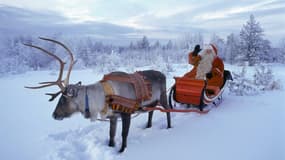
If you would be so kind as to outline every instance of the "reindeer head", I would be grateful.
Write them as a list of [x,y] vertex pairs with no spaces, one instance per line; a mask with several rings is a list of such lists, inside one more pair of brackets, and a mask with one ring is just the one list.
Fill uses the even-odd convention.
[[71,51],[62,43],[58,41],[52,39],[44,38],[40,37],[39,39],[55,43],[61,46],[66,50],[70,57],[70,62],[68,70],[66,76],[66,77],[63,81],[62,79],[64,68],[64,67],[66,63],[56,55],[40,47],[30,44],[23,44],[40,50],[47,54],[47,55],[52,57],[58,61],[60,65],[60,69],[58,77],[56,81],[39,82],[40,86],[32,87],[26,87],[24,88],[34,89],[38,89],[55,85],[57,85],[60,89],[61,90],[55,93],[46,93],[46,95],[50,95],[51,97],[48,101],[53,101],[57,96],[61,94],[61,96],[59,100],[55,110],[53,113],[53,117],[58,120],[62,120],[63,118],[71,116],[72,114],[78,110],[78,107],[74,102],[75,97],[77,97],[78,90],[81,85],[81,82],[80,82],[76,84],[69,84],[69,79],[72,68],[75,63],[73,55]]
[[[81,82],[76,83],[78,84],[68,84],[65,90],[60,97],[55,110],[53,113],[53,118],[57,120],[61,120],[64,118],[69,117],[74,113],[80,111],[80,105],[79,107],[80,102],[82,99],[82,97],[79,92],[83,87],[81,86]],[[84,112],[83,110],[82,112]]]

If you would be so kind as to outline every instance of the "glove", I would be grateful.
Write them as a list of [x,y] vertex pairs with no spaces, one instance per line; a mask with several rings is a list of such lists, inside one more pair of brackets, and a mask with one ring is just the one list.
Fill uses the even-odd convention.
[[209,79],[211,79],[213,76],[214,75],[210,72],[206,74],[206,78]]
[[201,51],[200,47],[201,46],[197,44],[194,48],[194,50],[192,54],[193,56],[197,56],[200,51]]

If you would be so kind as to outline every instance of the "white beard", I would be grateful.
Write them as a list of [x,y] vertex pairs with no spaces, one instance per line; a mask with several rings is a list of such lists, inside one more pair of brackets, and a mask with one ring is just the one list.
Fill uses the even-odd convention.
[[201,59],[199,62],[198,66],[197,67],[196,77],[194,78],[199,79],[205,80],[206,78],[206,73],[209,73],[210,72],[212,68],[212,64],[216,56],[212,49],[206,49],[204,50],[200,53]]

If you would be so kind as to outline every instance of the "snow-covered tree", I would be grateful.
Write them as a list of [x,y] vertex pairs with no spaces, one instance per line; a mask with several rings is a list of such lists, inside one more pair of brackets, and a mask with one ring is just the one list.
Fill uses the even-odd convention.
[[244,60],[248,61],[249,66],[252,66],[260,62],[261,58],[265,53],[263,45],[267,45],[269,44],[264,44],[268,42],[263,39],[263,30],[260,25],[259,22],[256,21],[253,15],[250,15],[250,19],[246,23],[241,30],[240,35],[240,46],[241,52],[243,55]]
[[285,63],[285,38],[284,38],[282,39],[281,39],[279,44],[279,48],[274,49],[274,54],[275,52],[274,60],[272,61],[280,63]]
[[275,56],[273,52],[272,51],[271,45],[269,40],[262,40],[262,43],[260,49],[261,47],[260,57],[260,61],[263,62],[269,63],[274,61],[273,60]]
[[[1,63],[0,67],[1,69],[0,70],[1,74],[9,73],[13,73],[12,74],[25,72],[27,69],[35,63],[34,58],[39,56],[31,57],[33,56],[30,51],[32,51],[27,47],[22,44],[25,42],[25,38],[21,36],[16,36],[18,37],[11,37],[4,40],[2,41],[3,45],[1,49],[0,63]],[[29,50],[24,50],[27,49]]]
[[202,47],[204,43],[204,39],[203,36],[200,32],[198,33],[185,33],[180,37],[179,44],[178,44],[181,49],[192,50],[196,44],[200,44]]
[[173,48],[173,44],[171,40],[170,39],[166,45],[166,49],[168,50],[171,50]]
[[230,94],[237,95],[237,96],[254,95],[258,94],[259,92],[258,90],[252,81],[252,80],[249,79],[247,73],[247,67],[245,66],[243,66],[242,71],[239,73],[232,72],[233,77],[233,81],[229,81],[229,86]]
[[159,41],[157,40],[152,46],[151,48],[154,49],[160,49],[161,47],[161,45]]
[[279,80],[275,80],[273,72],[270,68],[270,67],[262,65],[258,65],[260,66],[255,66],[255,71],[253,75],[254,76],[249,75],[247,72],[247,66],[243,66],[242,71],[239,73],[232,72],[234,80],[229,82],[229,86],[230,94],[232,94],[240,96],[251,95],[255,95],[268,90],[278,90],[282,88],[283,87],[280,81]]
[[[95,58],[91,56],[92,54],[92,43],[91,41],[87,39],[87,41],[85,40],[81,40],[78,42],[78,46],[76,48],[76,53],[78,54],[78,58],[82,60],[84,62],[85,66],[85,67],[89,67],[91,66],[93,62],[92,61]],[[95,50],[93,53],[95,54]],[[94,62],[95,64],[96,62],[96,61]]]
[[148,38],[145,36],[143,36],[142,40],[138,41],[137,43],[138,49],[148,50],[150,48],[150,44]]
[[232,64],[236,61],[234,60],[238,60],[238,57],[237,59],[240,49],[239,51],[240,46],[239,48],[239,43],[240,43],[238,38],[237,35],[236,37],[233,33],[228,36],[227,37],[225,52],[225,61],[231,64]]
[[281,82],[278,82],[280,81],[274,79],[274,77],[272,69],[270,67],[262,65],[258,66],[255,67],[254,81],[253,79],[255,86],[260,90],[274,90],[281,89],[282,87]]
[[226,47],[224,40],[222,38],[215,34],[213,34],[211,39],[210,42],[211,43],[215,45],[216,45],[218,52],[218,56],[222,58],[223,59],[225,59],[225,47],[226,49],[225,45]]
[[130,42],[128,49],[132,50],[135,49],[135,44],[134,46],[133,42]]

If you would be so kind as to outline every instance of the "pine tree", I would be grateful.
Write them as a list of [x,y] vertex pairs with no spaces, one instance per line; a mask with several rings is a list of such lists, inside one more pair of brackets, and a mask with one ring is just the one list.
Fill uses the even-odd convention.
[[142,40],[138,41],[137,44],[137,45],[139,49],[148,50],[150,47],[150,45],[147,37],[145,36],[143,36]]
[[168,50],[171,50],[173,48],[173,44],[171,40],[170,39],[166,45],[166,49]]
[[204,39],[202,34],[200,33],[195,33],[193,34],[189,33],[185,33],[181,38],[179,44],[180,48],[182,49],[191,50],[195,48],[193,47],[197,44],[200,44],[202,47],[204,43]]
[[134,50],[135,48],[134,44],[132,43],[134,42],[130,42],[129,47],[130,50]]
[[275,57],[274,62],[285,63],[285,38],[284,38],[280,40],[280,46],[278,50],[277,48],[275,53],[277,53]]
[[158,39],[152,47],[154,49],[160,49],[161,48],[160,41],[159,43]]
[[274,56],[276,55],[272,54],[272,49],[270,43],[270,41],[268,40],[264,40],[262,41],[261,50],[263,52],[260,52],[260,58],[261,62],[265,62],[268,63],[273,62],[274,58]]
[[243,55],[244,60],[247,60],[250,67],[251,66],[252,66],[260,61],[260,56],[262,53],[262,46],[264,42],[263,37],[263,30],[258,22],[257,23],[253,15],[250,15],[250,19],[246,23],[241,30],[240,35],[241,42],[240,45],[241,52]]
[[239,50],[240,46],[239,48],[239,42],[240,44],[238,37],[232,33],[228,36],[227,37],[225,52],[225,61],[230,62],[228,63],[233,64],[238,58]]
[[211,39],[210,42],[210,43],[214,43],[212,44],[216,45],[218,52],[218,56],[222,58],[223,59],[225,59],[225,44],[224,40],[217,35],[215,34],[213,34]]

